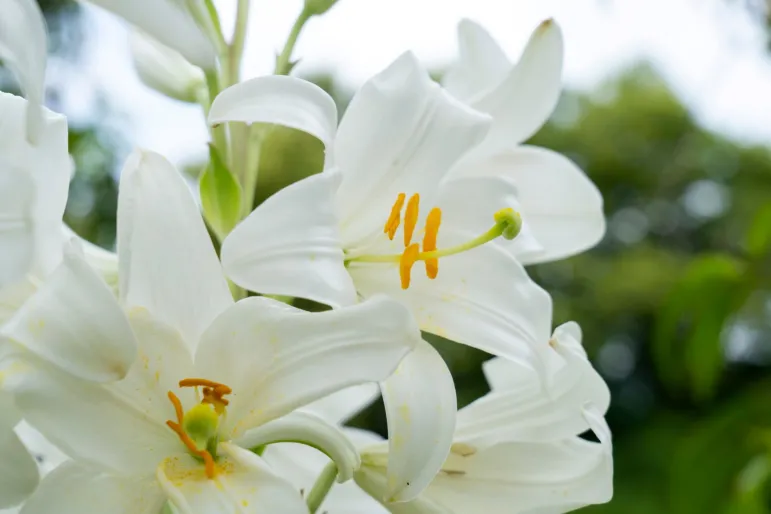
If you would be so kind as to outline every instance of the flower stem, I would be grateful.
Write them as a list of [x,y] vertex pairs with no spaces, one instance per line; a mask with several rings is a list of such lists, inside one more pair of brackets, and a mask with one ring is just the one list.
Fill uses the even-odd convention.
[[335,462],[329,462],[322,471],[307,496],[306,501],[310,514],[314,514],[317,510],[331,489],[336,479],[338,472]]
[[281,53],[277,58],[274,74],[279,75],[288,75],[292,67],[291,56],[299,36],[305,24],[314,14],[304,7],[295,22],[290,32],[289,36]]

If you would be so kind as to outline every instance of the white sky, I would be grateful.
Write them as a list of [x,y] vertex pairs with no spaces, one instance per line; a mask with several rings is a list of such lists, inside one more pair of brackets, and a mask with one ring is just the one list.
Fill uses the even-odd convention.
[[[728,6],[730,0],[341,0],[329,13],[308,23],[294,54],[303,59],[296,72],[329,71],[354,88],[407,49],[411,49],[431,67],[439,67],[451,60],[456,50],[456,23],[465,16],[484,24],[514,59],[518,55],[531,30],[543,19],[553,16],[564,29],[566,44],[565,80],[568,87],[588,89],[604,78],[644,56],[652,61],[705,126],[743,141],[771,144],[771,63],[764,50],[764,34],[743,11]],[[202,155],[207,136],[200,109],[169,100],[141,85],[130,63],[126,29],[118,19],[96,8],[88,8],[84,52],[84,70],[63,78],[70,85],[63,109],[74,122],[88,114],[96,91],[88,83],[105,92],[110,102],[125,116],[120,123],[128,123],[131,144],[159,151],[178,163],[188,161],[195,155]],[[249,77],[269,72],[303,0],[254,0],[251,36],[247,42],[244,72]],[[235,0],[221,0],[223,23],[231,24]]]

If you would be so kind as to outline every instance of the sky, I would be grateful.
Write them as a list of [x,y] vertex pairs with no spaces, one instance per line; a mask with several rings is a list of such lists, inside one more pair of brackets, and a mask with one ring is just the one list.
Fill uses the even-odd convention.
[[[652,62],[702,124],[739,141],[771,145],[771,60],[765,49],[765,32],[746,11],[736,8],[730,0],[343,0],[324,16],[310,20],[300,39],[294,55],[302,59],[295,73],[330,72],[352,90],[408,49],[413,51],[431,68],[440,69],[452,60],[457,50],[456,25],[463,18],[470,18],[484,25],[515,60],[532,30],[544,19],[552,17],[563,27],[566,46],[564,77],[566,87],[590,91],[606,78],[644,58]],[[66,84],[63,109],[74,123],[92,116],[94,99],[102,92],[121,116],[116,120],[131,145],[161,152],[177,163],[188,163],[204,155],[207,134],[200,108],[168,99],[142,85],[132,67],[125,23],[99,8],[87,6],[83,66],[63,79]],[[246,78],[268,73],[302,4],[302,0],[254,0],[250,36],[247,42],[243,71]],[[235,0],[217,1],[225,27],[233,23]]]

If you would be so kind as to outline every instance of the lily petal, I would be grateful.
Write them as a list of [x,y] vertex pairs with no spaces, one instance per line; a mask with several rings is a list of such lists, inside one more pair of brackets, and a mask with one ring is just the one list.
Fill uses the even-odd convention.
[[69,248],[60,266],[2,329],[2,335],[23,346],[40,358],[75,376],[98,382],[108,382],[121,379],[126,375],[136,356],[137,342],[125,316],[109,288],[85,261],[77,249]]
[[388,422],[389,446],[386,499],[390,501],[405,501],[413,499],[432,481],[446,459],[453,441],[457,403],[453,379],[443,359],[430,344],[422,340],[420,345],[404,359],[391,377],[384,381],[382,389]]
[[370,405],[380,396],[380,391],[377,384],[369,383],[350,387],[334,393],[314,402],[303,409],[316,415],[334,424],[341,425],[348,421]]
[[413,272],[412,282],[407,290],[401,289],[397,269],[390,273],[380,265],[350,263],[349,270],[360,294],[365,297],[378,293],[386,293],[407,305],[415,316],[422,330],[521,363],[523,369],[530,369],[532,378],[537,380],[539,370],[543,370],[550,332],[552,306],[550,296],[529,278],[521,264],[512,256],[497,245],[487,244],[464,253],[440,259],[438,276],[430,281],[423,273]]
[[419,194],[424,205],[431,205],[436,185],[459,157],[479,143],[487,133],[491,122],[488,117],[461,104],[430,79],[429,75],[412,53],[405,53],[385,70],[368,81],[353,98],[340,124],[335,147],[336,163],[344,177],[338,195],[345,248],[353,248],[373,235],[375,228],[380,233],[398,193]]
[[299,492],[288,482],[274,474],[260,457],[233,444],[221,443],[218,448],[226,465],[220,465],[220,471],[213,480],[206,477],[202,465],[189,456],[182,456],[167,460],[158,468],[157,477],[170,500],[181,514],[241,514],[245,512],[256,512],[298,514],[307,514],[308,510]]
[[147,308],[155,317],[179,330],[193,350],[202,332],[217,315],[233,303],[231,295],[214,248],[196,204],[186,184],[173,165],[160,155],[152,152],[136,151],[128,159],[121,176],[118,210],[118,235],[117,248],[120,270],[120,296],[127,307],[137,306]]
[[459,55],[457,60],[445,74],[442,80],[444,87],[460,100],[468,102],[501,82],[505,77],[512,65],[502,48],[498,44],[482,26],[470,19],[462,19],[458,26]]
[[214,125],[226,122],[265,123],[281,125],[303,131],[319,139],[324,145],[328,154],[328,163],[337,126],[337,110],[335,102],[323,89],[312,83],[295,77],[285,76],[264,76],[251,79],[232,86],[224,90],[214,99],[208,116],[209,124]]
[[29,496],[35,489],[39,480],[38,469],[34,459],[13,430],[13,426],[17,423],[20,417],[14,405],[13,396],[5,392],[0,392],[0,454],[2,458],[0,462],[0,508],[6,508],[19,504]]
[[581,252],[597,244],[604,235],[606,226],[603,211],[603,199],[598,189],[580,168],[567,158],[556,152],[534,146],[523,146],[477,156],[464,161],[452,171],[455,176],[487,176],[504,177],[513,183],[517,191],[517,199],[532,236],[541,247],[541,251],[524,251],[520,248],[512,247],[521,262],[531,264],[558,260]]
[[0,277],[0,286],[24,278],[27,273],[44,276],[51,272],[61,261],[62,251],[61,222],[67,200],[71,167],[68,152],[67,122],[65,118],[46,109],[41,110],[41,126],[36,143],[31,145],[24,135],[24,126],[30,102],[20,97],[0,92],[0,137],[0,185],[2,189],[0,211],[3,221],[0,227],[0,243],[4,249]]
[[561,91],[561,76],[563,60],[563,39],[561,30],[554,20],[547,20],[536,28],[516,65],[512,67],[507,76],[496,86],[470,103],[473,108],[491,115],[494,120],[487,143],[498,147],[511,147],[528,139],[544,124],[555,108]]
[[121,0],[89,0],[94,4],[110,11],[146,32],[163,44],[177,51],[193,64],[204,69],[214,69],[216,64],[216,52],[214,46],[200,26],[196,22],[195,18],[185,5],[192,2],[180,2],[172,0],[135,0],[128,2]]
[[336,427],[328,423],[321,418],[312,414],[301,412],[295,412],[250,430],[235,442],[239,447],[250,448],[281,442],[300,442],[321,451],[336,463],[338,471],[337,482],[349,481],[360,464],[359,454],[352,442]]
[[309,313],[264,297],[252,297],[241,301],[217,318],[204,335],[196,357],[196,365],[199,375],[229,385],[233,391],[229,405],[226,431],[235,439],[250,429],[277,418],[340,389],[356,384],[383,380],[391,374],[401,360],[419,341],[419,332],[406,308],[394,301],[383,297],[373,299],[351,307],[318,313]]
[[241,287],[265,294],[275,294],[306,298],[336,307],[354,304],[357,298],[353,283],[344,265],[344,257],[334,205],[334,197],[340,182],[340,175],[332,172],[323,172],[295,183],[271,196],[232,231],[224,241],[221,253],[223,267],[230,278]]
[[86,466],[72,461],[63,464],[44,479],[38,490],[25,504],[21,512],[25,514],[47,514],[54,512],[61,514],[81,514],[85,512],[93,512],[96,505],[101,514],[124,514],[128,512],[139,514],[158,514],[167,500],[151,474],[149,478],[124,477],[106,474],[97,468]]
[[33,0],[0,0],[0,52],[0,58],[16,75],[21,89],[27,99],[25,132],[28,142],[34,145],[39,142],[44,122],[42,106],[45,90],[45,75],[47,59],[47,38],[45,22],[37,2]]

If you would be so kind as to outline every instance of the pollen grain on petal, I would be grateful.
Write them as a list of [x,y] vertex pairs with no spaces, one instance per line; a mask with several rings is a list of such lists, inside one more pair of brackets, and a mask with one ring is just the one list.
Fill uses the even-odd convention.
[[[423,252],[429,252],[437,249],[437,236],[441,221],[442,213],[440,208],[434,207],[429,213],[426,220],[425,228],[425,232],[423,240]],[[426,273],[429,279],[435,279],[438,273],[438,258],[425,260]]]
[[389,217],[384,226],[384,233],[388,234],[389,239],[392,241],[401,221],[401,211],[405,201],[406,196],[405,193],[399,193],[390,213]]
[[419,205],[420,197],[418,193],[414,193],[409,199],[405,212],[404,227],[403,231],[404,235],[404,244],[405,248],[409,247],[411,243],[414,230],[417,224],[419,212]]
[[402,289],[406,289],[410,286],[411,271],[413,266],[417,259],[420,252],[419,244],[415,243],[407,247],[401,257],[399,268]]

